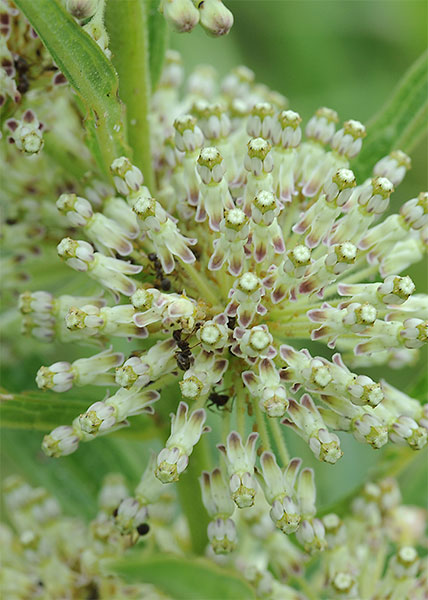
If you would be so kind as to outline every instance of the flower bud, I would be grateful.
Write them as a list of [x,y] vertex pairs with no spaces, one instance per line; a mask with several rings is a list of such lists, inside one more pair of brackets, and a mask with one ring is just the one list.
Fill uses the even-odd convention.
[[200,16],[200,23],[207,33],[216,37],[227,34],[230,30],[233,24],[233,15],[229,9],[227,9],[221,0],[196,0],[196,5],[198,8]]
[[21,122],[14,119],[10,119],[5,123],[11,132],[11,135],[9,141],[16,144],[17,148],[21,151],[29,155],[36,154],[43,148],[44,142],[42,134],[43,124],[39,122],[34,112],[29,109],[24,112]]
[[98,4],[98,0],[66,0],[66,8],[69,13],[74,17],[79,20],[83,21],[90,18],[95,14]]
[[233,431],[229,435],[227,439],[226,446],[222,445],[218,445],[219,450],[223,453],[226,459],[229,477],[229,485],[233,500],[239,508],[249,507],[253,505],[256,492],[253,476],[256,454],[256,450],[255,446],[258,436],[257,432],[250,434],[244,447],[241,437],[237,432]]
[[180,33],[189,32],[197,25],[200,17],[198,10],[194,5],[191,0],[162,0],[159,7],[160,11],[164,16],[169,25],[176,31]]

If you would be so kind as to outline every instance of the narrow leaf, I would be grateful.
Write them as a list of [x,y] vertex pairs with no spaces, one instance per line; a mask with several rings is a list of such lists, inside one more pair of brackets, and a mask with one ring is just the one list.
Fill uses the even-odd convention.
[[88,400],[67,397],[65,398],[60,395],[48,392],[44,393],[39,393],[35,392],[16,394],[3,391],[0,395],[0,423],[2,427],[17,429],[27,429],[45,432],[49,431],[61,424],[71,423],[75,417],[86,410],[88,406]]
[[428,52],[426,52],[414,63],[401,80],[390,98],[376,116],[367,125],[367,137],[363,144],[363,149],[353,165],[358,176],[363,179],[369,176],[375,163],[394,149],[401,149],[408,154],[427,131],[428,99],[427,91],[428,87]]
[[46,457],[41,449],[42,435],[37,432],[2,429],[1,434],[2,451],[1,455],[2,477],[6,477],[10,474],[21,474],[32,486],[42,486],[58,499],[66,513],[84,518],[93,518],[97,511],[97,499],[104,477],[111,472],[123,473],[131,494],[145,467],[149,449],[145,444],[123,440],[116,440],[111,437],[99,439],[90,444],[82,444],[76,453],[58,459]]
[[413,398],[417,399],[423,404],[428,402],[428,373],[424,371],[420,376],[417,381],[410,389],[407,393]]
[[178,558],[168,555],[162,555],[152,556],[127,554],[126,559],[112,563],[107,563],[107,569],[123,577],[126,581],[151,583],[177,600],[228,600],[249,600],[255,598],[255,594],[248,584],[236,574],[218,566],[204,559],[189,560],[184,558]]
[[[80,398],[74,397],[67,394],[57,394],[53,392],[30,392],[17,394],[8,392],[0,389],[0,427],[12,429],[31,430],[47,433],[56,427],[62,425],[70,425],[78,415],[84,413],[91,404],[99,399],[100,391],[96,394],[86,391],[80,394]],[[141,441],[154,439],[159,433],[152,419],[143,414],[130,418],[130,426],[118,430],[111,435],[115,437]],[[88,444],[95,444],[94,440]]]
[[59,68],[83,101],[94,129],[99,151],[96,156],[106,174],[113,159],[128,152],[124,136],[124,127],[122,119],[122,108],[117,95],[118,81],[115,70],[102,51],[86,32],[76,23],[61,4],[56,0],[16,0],[17,7],[22,11],[45,45]]

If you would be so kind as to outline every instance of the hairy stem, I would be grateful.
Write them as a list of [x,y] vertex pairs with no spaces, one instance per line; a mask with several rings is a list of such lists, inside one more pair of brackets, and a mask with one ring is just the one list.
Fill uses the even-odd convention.
[[109,45],[113,55],[112,59],[119,76],[119,96],[126,106],[126,118],[129,143],[132,149],[134,162],[143,172],[145,183],[154,194],[154,179],[151,159],[149,115],[151,90],[149,62],[149,46],[146,7],[144,0],[108,0],[106,8],[106,24],[110,39]]

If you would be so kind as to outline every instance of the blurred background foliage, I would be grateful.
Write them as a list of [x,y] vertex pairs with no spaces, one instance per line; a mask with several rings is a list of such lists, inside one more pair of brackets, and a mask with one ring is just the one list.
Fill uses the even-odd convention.
[[[235,24],[228,37],[219,40],[208,38],[199,27],[189,35],[170,34],[170,45],[181,52],[187,74],[196,64],[207,63],[216,67],[222,76],[239,63],[254,69],[257,79],[287,96],[292,109],[297,110],[306,121],[319,106],[328,106],[337,110],[342,120],[353,118],[366,122],[382,107],[403,74],[426,48],[428,5],[425,0],[350,0],[293,0],[227,0],[227,4],[234,14]],[[130,439],[125,442],[116,435],[83,445],[76,454],[58,461],[42,456],[40,449],[42,432],[3,430],[1,470],[3,476],[20,470],[32,483],[45,485],[59,496],[68,511],[93,515],[95,505],[91,503],[98,491],[103,475],[109,470],[123,470],[132,486],[145,465],[149,442]],[[286,431],[292,454],[302,456],[306,465],[315,467],[320,510],[333,504],[365,480],[370,469],[383,458],[388,463],[388,451],[375,451],[346,435],[342,436],[344,455],[336,466],[317,462],[302,441]],[[11,391],[35,390],[34,376],[39,366],[66,358],[71,361],[83,354],[78,347],[62,347],[39,344],[27,338],[21,341],[26,351],[2,361],[2,385]],[[413,169],[393,197],[391,209],[396,211],[402,203],[427,187],[427,141],[425,137],[411,154]],[[414,460],[401,477],[405,501],[425,506],[428,481],[426,465],[427,455],[425,450]],[[414,368],[403,371],[367,370],[375,378],[385,377],[392,383],[410,391],[427,365],[426,352]],[[63,265],[58,264],[59,289],[50,291],[69,294],[79,279],[80,292],[89,281],[72,273]],[[426,262],[412,268],[409,273],[414,279],[419,292],[427,292],[427,266]],[[68,393],[89,404],[100,397],[85,390]],[[209,419],[214,428],[220,427],[220,417],[211,414]],[[36,276],[31,283],[31,289],[42,289],[43,285]],[[426,394],[426,383],[420,385],[419,398]],[[215,457],[214,442],[217,438],[215,431],[211,437]],[[177,397],[173,390],[171,400],[176,403]],[[94,349],[88,348],[84,353],[89,356]]]

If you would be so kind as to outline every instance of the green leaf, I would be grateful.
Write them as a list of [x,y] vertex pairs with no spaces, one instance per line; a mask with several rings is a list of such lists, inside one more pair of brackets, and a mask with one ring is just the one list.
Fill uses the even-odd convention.
[[88,400],[83,399],[71,398],[48,392],[44,393],[33,392],[16,394],[3,391],[0,395],[0,423],[2,427],[17,429],[27,429],[45,432],[51,430],[59,425],[71,423],[74,418],[81,413],[86,411],[89,404]]
[[411,397],[417,399],[423,403],[428,402],[428,373],[424,372],[420,377],[416,383],[411,387],[408,393]]
[[[416,452],[408,447],[390,444],[381,450],[381,457],[369,471],[365,481],[377,481],[384,478],[391,477],[398,478],[411,467],[413,463],[419,456],[420,452]],[[360,493],[364,482],[357,485],[348,493],[334,502],[317,511],[317,516],[321,517],[331,512],[333,512],[341,516],[348,514],[353,500]]]
[[74,454],[58,459],[46,457],[41,450],[42,435],[38,432],[1,429],[1,452],[2,478],[12,474],[21,474],[32,486],[42,486],[58,499],[66,513],[84,518],[93,518],[97,511],[97,499],[104,477],[111,472],[123,473],[131,492],[138,481],[145,467],[149,453],[147,444],[109,438],[100,438],[88,444],[83,444]]
[[118,96],[118,80],[115,70],[102,51],[86,32],[79,26],[57,0],[16,0],[16,4],[29,21],[47,48],[58,67],[83,101],[88,112],[88,118],[97,141],[98,151],[95,155],[104,171],[108,174],[111,162],[118,156],[129,153],[124,136],[123,112]]
[[149,49],[150,77],[152,90],[155,90],[161,74],[168,42],[168,36],[169,30],[165,18],[159,11],[159,0],[144,0],[147,2],[148,10]]
[[367,137],[363,144],[363,149],[353,165],[358,177],[363,179],[369,176],[375,163],[394,149],[399,149],[409,153],[427,131],[428,103],[427,89],[428,85],[428,52],[426,52],[414,63],[401,80],[390,98],[376,116],[367,125]]
[[124,560],[107,563],[106,568],[122,577],[128,582],[143,582],[153,584],[162,591],[170,595],[176,600],[237,600],[255,599],[255,594],[248,584],[236,574],[204,559],[188,559],[175,557],[168,555],[149,556],[142,554],[135,554],[129,553]]
[[[31,392],[16,394],[0,390],[0,427],[18,430],[31,430],[46,433],[61,425],[69,425],[80,414],[85,412],[89,406],[99,398],[93,393],[85,390],[81,399],[62,394],[56,394],[52,392]],[[152,420],[146,415],[138,415],[129,419],[130,426],[118,430],[110,435],[115,438],[122,438],[128,440],[144,441],[153,439],[159,436],[159,431]],[[81,445],[94,444],[94,439]]]

